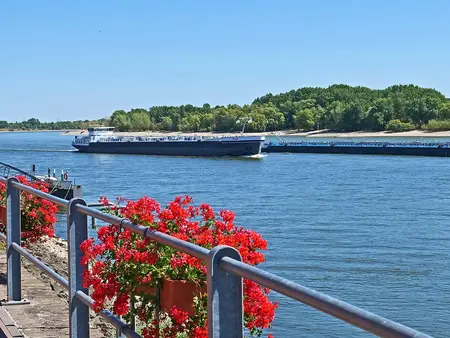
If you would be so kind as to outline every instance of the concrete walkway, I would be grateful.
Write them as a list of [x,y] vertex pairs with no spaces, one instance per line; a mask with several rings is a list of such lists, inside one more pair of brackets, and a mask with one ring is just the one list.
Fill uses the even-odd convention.
[[0,338],[23,338],[24,336],[20,330],[17,327],[15,323],[10,316],[3,307],[0,307]]
[[[22,264],[22,297],[30,301],[31,304],[2,306],[0,308],[0,330],[3,330],[4,337],[9,337],[50,338],[69,337],[68,318],[68,303],[67,298],[59,292],[55,292],[54,283],[49,282],[47,277],[43,277],[37,269],[29,264]],[[0,300],[5,299],[7,294],[6,279],[7,268],[6,261],[6,254],[4,250],[0,250]],[[91,338],[109,337],[109,334],[105,334],[95,322],[91,320]]]

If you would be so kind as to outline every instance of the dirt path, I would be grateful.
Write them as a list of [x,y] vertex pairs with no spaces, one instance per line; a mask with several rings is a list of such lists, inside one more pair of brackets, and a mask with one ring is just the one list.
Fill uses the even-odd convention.
[[[58,284],[39,271],[33,264],[22,258],[22,297],[30,301],[30,304],[24,305],[4,306],[3,309],[7,311],[18,327],[26,337],[34,338],[45,337],[69,337],[68,296],[67,291]],[[51,267],[59,274],[67,279],[67,246],[65,241],[54,238],[43,244],[36,245],[30,251],[47,265]],[[114,337],[114,330],[111,326],[104,323],[101,319],[92,312],[90,324],[92,338],[108,337]],[[6,261],[6,253],[3,248],[0,252],[0,289],[0,299],[6,299],[6,274],[7,270]]]

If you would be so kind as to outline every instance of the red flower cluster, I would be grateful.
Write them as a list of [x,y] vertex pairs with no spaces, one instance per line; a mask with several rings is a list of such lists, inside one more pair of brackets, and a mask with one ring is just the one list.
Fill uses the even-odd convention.
[[[48,238],[54,236],[54,225],[57,221],[56,214],[58,211],[58,207],[53,203],[28,193],[22,191],[21,198],[21,224],[22,230],[21,235],[22,245],[27,246],[33,243],[45,241]],[[47,183],[42,181],[31,182],[22,176],[16,176],[20,183],[41,191],[48,193],[49,191]],[[0,207],[6,207],[6,188],[5,184],[0,182]],[[6,233],[6,224],[0,224],[0,231]]]
[[[135,315],[148,324],[143,333],[145,337],[157,337],[158,329],[162,337],[174,337],[183,331],[190,337],[206,337],[206,295],[199,294],[194,300],[196,310],[193,316],[175,307],[160,313],[161,318],[155,318],[154,312],[155,300],[154,292],[163,279],[191,281],[200,286],[206,284],[206,263],[198,259],[133,233],[128,230],[121,230],[111,225],[98,229],[99,243],[95,244],[93,239],[86,240],[81,247],[84,253],[82,263],[90,265],[84,276],[84,286],[93,288],[92,296],[96,311],[110,307],[114,313],[125,317]],[[154,200],[146,196],[136,201],[126,201],[123,207],[115,206],[106,210],[116,215],[127,218],[133,222],[209,249],[219,245],[226,245],[236,248],[240,253],[244,262],[251,265],[256,265],[264,262],[264,255],[259,250],[267,250],[267,242],[256,232],[236,226],[234,222],[235,214],[228,210],[223,210],[216,214],[210,205],[202,204],[198,207],[192,205],[192,197],[177,197],[164,209]],[[245,324],[253,336],[260,336],[263,329],[271,327],[277,303],[272,303],[267,296],[270,291],[253,282],[244,279],[244,314]],[[105,206],[111,203],[103,196],[100,200]],[[163,328],[155,324],[161,322],[171,323]],[[142,297],[147,301],[139,301]]]
[[[198,325],[195,318],[190,318],[187,313],[174,306],[160,317],[160,322],[154,320],[148,327],[144,328],[142,334],[144,338],[176,338],[181,336],[179,335],[183,333],[190,338],[208,338],[207,329],[207,320],[204,321],[203,325]],[[164,321],[164,325],[159,324]]]

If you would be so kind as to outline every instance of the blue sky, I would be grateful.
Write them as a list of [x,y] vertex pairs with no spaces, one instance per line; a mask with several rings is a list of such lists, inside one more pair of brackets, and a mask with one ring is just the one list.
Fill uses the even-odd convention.
[[394,84],[413,84],[436,88],[450,98],[450,19],[450,0],[359,0],[275,1],[253,0],[203,1],[99,0],[93,1],[5,0],[0,2],[0,118],[18,122],[35,116],[43,121],[91,119],[109,116],[115,110],[158,105],[250,103],[253,99],[269,92],[277,93],[304,86],[326,86],[336,83],[382,88]]

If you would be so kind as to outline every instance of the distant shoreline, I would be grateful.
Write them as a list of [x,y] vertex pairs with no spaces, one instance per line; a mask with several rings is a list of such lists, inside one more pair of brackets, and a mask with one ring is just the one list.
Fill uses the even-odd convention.
[[[284,131],[270,132],[245,133],[246,136],[274,136],[276,134],[282,137],[297,137],[320,138],[360,138],[369,137],[373,138],[382,137],[410,137],[425,138],[450,137],[450,131],[432,132],[428,132],[420,130],[416,130],[405,132],[399,132],[395,133],[382,131],[383,132],[335,132],[323,130],[307,132],[302,132],[294,130],[282,130]],[[114,134],[118,136],[169,136],[186,135],[209,136],[213,135],[218,136],[239,135],[239,132],[230,133],[210,132],[198,132],[194,133],[176,132],[152,131],[146,131],[144,132],[115,132]],[[0,133],[15,133],[24,132],[28,133],[35,132],[55,132],[67,136],[87,135],[87,130],[13,130],[0,130]]]
[[20,132],[27,133],[46,132],[57,132],[61,133],[72,132],[76,132],[80,130],[77,130],[38,130],[12,130],[0,129],[0,133],[22,133]]

